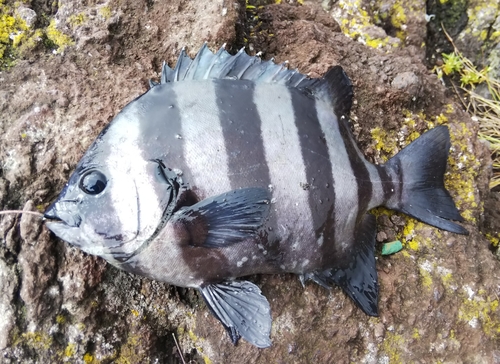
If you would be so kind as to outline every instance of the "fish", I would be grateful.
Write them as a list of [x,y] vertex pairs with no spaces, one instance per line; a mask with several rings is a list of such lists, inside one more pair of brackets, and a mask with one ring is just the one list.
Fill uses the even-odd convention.
[[353,85],[341,66],[333,66],[321,78],[311,78],[287,66],[246,54],[244,49],[231,56],[223,47],[214,53],[204,44],[193,59],[182,49],[174,69],[163,63],[159,82],[151,81],[149,90],[126,105],[101,132],[82,158],[57,198],[44,213],[47,228],[59,238],[89,254],[101,257],[114,266],[129,272],[177,286],[197,289],[213,314],[223,326],[234,344],[241,338],[259,348],[269,347],[272,321],[270,305],[258,286],[243,277],[259,274],[295,273],[304,286],[309,280],[329,289],[338,285],[366,315],[377,316],[379,291],[375,257],[376,218],[368,211],[380,205],[398,211],[440,229],[459,234],[469,233],[459,222],[464,221],[443,182],[451,142],[448,126],[438,126],[426,132],[383,164],[373,164],[363,156],[351,131],[349,117],[353,96]]

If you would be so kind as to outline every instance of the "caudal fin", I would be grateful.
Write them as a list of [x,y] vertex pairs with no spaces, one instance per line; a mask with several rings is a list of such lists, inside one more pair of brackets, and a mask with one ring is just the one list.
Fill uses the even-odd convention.
[[394,196],[385,204],[390,208],[407,214],[423,222],[441,229],[460,234],[468,234],[467,229],[449,220],[464,221],[459,213],[452,198],[444,185],[444,178],[450,146],[450,137],[448,127],[444,126],[438,126],[422,135],[386,163],[384,167],[394,175],[398,176],[400,191],[399,196]]

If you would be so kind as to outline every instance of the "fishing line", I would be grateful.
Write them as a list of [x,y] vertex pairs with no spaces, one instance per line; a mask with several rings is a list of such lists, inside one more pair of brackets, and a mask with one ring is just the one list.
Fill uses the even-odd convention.
[[41,213],[33,211],[17,210],[3,210],[5,211],[0,211],[0,215],[5,214],[29,214],[37,216],[41,218],[42,218],[45,216]]

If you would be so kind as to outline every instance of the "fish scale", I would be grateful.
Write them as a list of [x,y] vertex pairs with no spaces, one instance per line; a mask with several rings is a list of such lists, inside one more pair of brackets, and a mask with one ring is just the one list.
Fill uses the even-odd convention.
[[328,289],[337,284],[368,315],[378,315],[378,281],[375,263],[375,217],[368,212],[372,207],[385,206],[405,213],[431,225],[455,233],[466,234],[467,230],[454,221],[463,221],[443,182],[450,143],[449,128],[440,126],[428,131],[383,165],[374,165],[365,159],[355,142],[348,120],[353,95],[352,84],[340,65],[333,67],[320,79],[311,79],[288,67],[247,55],[242,49],[233,57],[222,48],[214,54],[204,45],[193,60],[182,50],[175,68],[163,65],[160,83],[150,82],[151,89],[127,105],[100,134],[78,164],[62,192],[45,213],[47,227],[62,239],[88,253],[100,256],[121,269],[175,285],[198,289],[213,314],[221,323],[235,344],[241,337],[257,347],[269,347],[272,322],[269,303],[256,285],[239,277],[262,273],[296,273],[304,284],[308,279]]

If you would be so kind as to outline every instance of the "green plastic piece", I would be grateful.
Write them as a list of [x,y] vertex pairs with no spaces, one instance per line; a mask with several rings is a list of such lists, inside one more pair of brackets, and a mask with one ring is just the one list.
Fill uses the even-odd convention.
[[383,245],[381,254],[384,255],[390,255],[399,252],[403,248],[402,244],[399,240],[391,242],[387,243],[386,243]]

